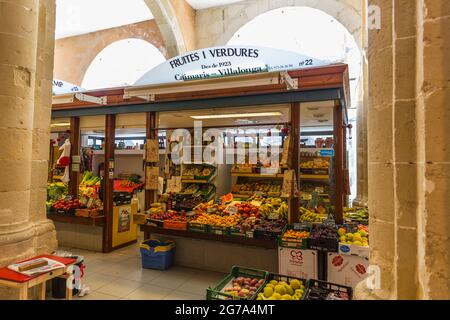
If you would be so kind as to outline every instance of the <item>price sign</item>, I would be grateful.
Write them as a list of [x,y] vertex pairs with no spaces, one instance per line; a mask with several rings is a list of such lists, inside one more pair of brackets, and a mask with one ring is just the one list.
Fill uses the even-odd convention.
[[238,210],[239,209],[235,206],[234,205],[227,207],[226,211],[228,211],[226,212],[230,214],[228,215],[233,215],[237,214]]

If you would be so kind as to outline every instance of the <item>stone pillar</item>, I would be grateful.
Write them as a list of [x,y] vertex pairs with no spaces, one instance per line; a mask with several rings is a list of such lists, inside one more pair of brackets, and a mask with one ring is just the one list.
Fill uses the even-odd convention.
[[30,199],[32,146],[36,60],[38,12],[38,1],[18,1],[20,2],[0,0],[0,103],[1,107],[0,126],[0,169],[0,223],[0,266],[4,265],[15,259],[29,256],[34,253],[33,241],[34,229],[30,219],[29,211]]
[[[44,252],[51,252],[56,244],[53,224],[45,220],[45,184],[47,179],[48,141],[48,134],[50,122],[49,114],[51,106],[51,86],[53,57],[54,19],[54,0],[24,0],[18,1],[0,0],[0,134],[2,138],[0,142],[0,173],[0,266]],[[1,297],[5,294],[2,287]],[[7,294],[6,297],[15,297]]]
[[450,1],[420,0],[422,6],[418,12],[419,20],[417,46],[418,75],[416,79],[417,87],[417,152],[420,165],[418,172],[420,178],[418,187],[419,201],[419,213],[417,221],[418,233],[418,281],[422,297],[426,299],[450,299],[450,241],[449,237],[450,221],[448,202],[450,191],[450,109],[449,105],[450,97],[450,63],[448,54],[450,50]]
[[381,30],[369,30],[369,87],[370,103],[368,112],[369,172],[370,248],[370,264],[378,266],[381,272],[381,287],[369,291],[364,281],[358,285],[354,296],[359,299],[450,299],[450,245],[448,238],[449,219],[445,201],[450,190],[450,143],[448,143],[450,111],[447,105],[450,94],[448,87],[450,79],[448,62],[445,55],[450,45],[450,7],[447,3],[430,0],[374,0],[370,3],[381,7],[382,21]]
[[35,250],[37,254],[45,252],[50,252],[56,249],[56,236],[54,223],[46,218],[46,210],[45,203],[47,195],[46,187],[47,187],[50,130],[52,99],[53,68],[55,41],[54,33],[55,27],[55,0],[39,0],[39,9],[38,44],[37,50],[36,61],[35,102],[34,110],[32,159],[31,168],[33,173],[31,183],[30,214],[30,219],[35,225],[36,232],[35,243]]

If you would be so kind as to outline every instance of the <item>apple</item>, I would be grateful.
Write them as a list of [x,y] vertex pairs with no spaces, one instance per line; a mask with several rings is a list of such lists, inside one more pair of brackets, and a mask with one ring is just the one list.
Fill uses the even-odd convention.
[[256,279],[254,279],[250,281],[250,284],[253,288],[258,282],[258,280]]
[[257,289],[257,287],[253,286],[252,286],[248,288],[248,290],[253,291],[255,292]]

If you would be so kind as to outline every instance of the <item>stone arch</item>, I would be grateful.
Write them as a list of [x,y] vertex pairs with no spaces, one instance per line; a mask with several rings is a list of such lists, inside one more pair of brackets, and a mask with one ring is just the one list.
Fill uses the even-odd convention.
[[166,60],[163,54],[153,45],[147,41],[135,38],[130,38],[117,41],[110,44],[99,52],[87,69],[83,78],[81,85],[84,89],[92,90],[94,89],[118,87],[133,85],[140,77],[148,71]]
[[[218,45],[223,45],[244,25],[256,17],[268,11],[285,7],[296,7],[303,6],[318,9],[328,14],[333,17],[343,25],[354,37],[361,50],[363,49],[364,45],[362,28],[363,14],[364,8],[361,0],[333,0],[327,1],[313,0],[281,0],[277,1],[255,0],[247,0],[229,5],[225,7],[213,8],[197,11],[197,30],[198,48],[206,47]],[[207,24],[208,28],[201,28]]]
[[97,55],[105,48],[109,45],[115,42],[126,39],[133,38],[144,40],[148,42],[160,50],[163,55],[167,58],[169,55],[161,33],[155,20],[148,20],[141,22],[127,25],[66,38],[56,40],[55,45],[54,77],[77,85],[80,85],[88,68]]
[[174,1],[168,0],[144,0],[151,11],[158,26],[161,31],[162,36],[166,45],[168,57],[173,57],[182,54],[182,53],[196,49],[196,42],[195,21],[196,11],[184,0],[178,0]]

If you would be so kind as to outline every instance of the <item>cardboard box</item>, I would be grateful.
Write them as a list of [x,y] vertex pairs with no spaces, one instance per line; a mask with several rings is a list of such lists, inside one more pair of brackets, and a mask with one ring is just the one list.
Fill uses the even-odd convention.
[[279,261],[279,269],[278,273],[284,275],[306,279],[317,279],[318,275],[318,270],[317,251],[313,250],[307,250],[283,247],[279,247],[279,251],[278,255]]
[[337,253],[327,253],[327,281],[333,283],[351,287],[354,289],[359,282],[364,280],[368,276],[367,271],[369,264],[369,259],[361,257],[352,255],[344,255]]
[[360,246],[352,244],[349,244],[339,243],[339,253],[345,255],[352,255],[359,256],[365,258],[369,258],[369,251],[370,251],[368,246]]

